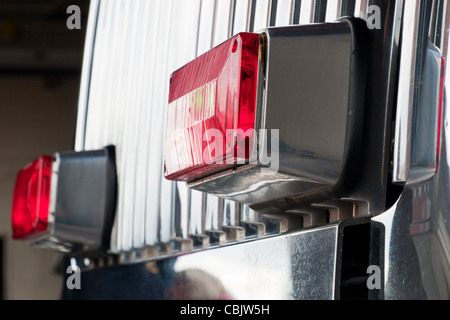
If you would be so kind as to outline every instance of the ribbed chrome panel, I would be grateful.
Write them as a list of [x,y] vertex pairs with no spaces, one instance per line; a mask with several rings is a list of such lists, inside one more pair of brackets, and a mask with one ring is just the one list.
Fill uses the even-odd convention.
[[76,147],[80,150],[97,149],[109,144],[116,144],[119,186],[118,205],[111,246],[112,252],[123,253],[125,259],[147,258],[161,254],[169,254],[175,250],[189,251],[199,247],[240,240],[286,230],[286,221],[267,219],[246,206],[187,189],[185,184],[169,182],[162,177],[163,138],[169,79],[171,72],[238,32],[255,31],[270,25],[277,26],[329,21],[353,12],[358,16],[363,16],[367,10],[367,1],[335,0],[168,0],[109,0],[92,1],[90,21],[80,97]]

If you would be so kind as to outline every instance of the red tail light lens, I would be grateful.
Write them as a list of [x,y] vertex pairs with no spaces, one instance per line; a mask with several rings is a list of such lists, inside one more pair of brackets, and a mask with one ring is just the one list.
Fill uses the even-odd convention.
[[[172,74],[170,85],[166,132],[165,171],[165,177],[170,180],[185,181],[215,171],[243,160],[248,160],[252,149],[253,131],[255,124],[255,117],[259,56],[259,35],[251,33],[240,33],[189,63]],[[246,150],[237,150],[243,146]]]
[[52,171],[52,165],[53,159],[49,156],[41,156],[18,173],[14,192],[12,210],[12,226],[14,239],[24,239],[38,232],[47,230],[50,199],[50,187]]

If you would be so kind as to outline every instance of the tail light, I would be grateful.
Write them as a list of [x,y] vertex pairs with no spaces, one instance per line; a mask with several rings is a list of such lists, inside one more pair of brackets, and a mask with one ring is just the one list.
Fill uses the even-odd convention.
[[37,233],[47,231],[48,225],[50,198],[50,187],[52,171],[53,158],[49,156],[41,156],[18,173],[13,197],[12,216],[13,239],[24,239]]
[[[176,71],[171,75],[166,137],[165,174],[166,178],[179,181],[185,181],[217,171],[241,161],[248,161],[252,144],[255,125],[255,110],[256,106],[260,51],[260,35],[251,33],[240,33]],[[251,146],[245,148],[246,144]],[[237,149],[243,147],[242,151]]]
[[348,193],[357,180],[358,173],[361,168],[362,132],[365,103],[367,28],[365,23],[354,19],[343,19],[333,23],[268,28],[256,33],[242,33],[228,40],[174,72],[171,77],[167,112],[165,162],[165,177],[170,180],[186,181],[189,187],[254,206],[261,203],[287,199],[314,199],[340,197]]
[[16,181],[13,199],[12,212],[12,220],[13,238],[27,240],[36,246],[48,248],[66,252],[76,250],[105,250],[108,246],[115,212],[117,181],[116,175],[114,146],[109,146],[103,149],[90,151],[57,153],[53,156],[42,156],[19,172]]

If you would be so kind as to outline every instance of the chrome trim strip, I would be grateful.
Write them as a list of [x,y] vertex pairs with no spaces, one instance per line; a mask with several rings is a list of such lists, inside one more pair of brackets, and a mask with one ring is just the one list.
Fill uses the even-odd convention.
[[328,1],[328,4],[326,10],[325,21],[328,22],[332,22],[341,17],[342,0],[330,0],[332,1]]
[[410,171],[412,115],[415,101],[416,84],[417,50],[418,45],[419,17],[422,6],[420,0],[414,1],[405,1],[403,19],[401,51],[401,56],[399,70],[398,95],[395,128],[395,136],[393,156],[393,182],[397,183],[406,182]]
[[367,11],[369,3],[369,0],[356,0],[355,3],[355,7],[354,16],[357,17],[364,19],[366,19],[367,15]]
[[314,20],[314,16],[315,0],[302,0],[301,3],[300,17],[299,24],[305,24],[312,23]]
[[327,6],[327,0],[317,0],[315,1],[314,12],[314,17],[313,22],[316,23],[325,22],[326,18]]
[[276,22],[276,18],[278,10],[278,4],[279,0],[271,0],[269,1],[268,12],[268,19],[267,26],[275,26]]
[[196,57],[204,53],[209,50],[212,46],[213,36],[213,30],[214,10],[215,2],[212,1],[202,0],[200,9],[199,18],[199,24],[197,40],[197,48]]
[[[231,6],[231,2],[227,0],[216,0],[215,7],[214,21],[212,46],[214,47],[227,39],[230,31],[230,16],[232,15]],[[176,20],[176,24],[180,23]]]
[[256,6],[256,0],[249,0],[249,3],[247,15],[247,25],[246,30],[249,32],[253,32],[254,30],[254,21]]
[[262,29],[266,27],[269,21],[270,17],[269,12],[268,12],[270,8],[270,0],[257,0],[256,3],[255,12],[253,28],[254,32],[257,32]]
[[80,84],[77,121],[75,144],[74,149],[81,152],[84,148],[85,134],[87,118],[87,108],[89,104],[89,100],[90,80],[92,68],[92,63],[94,51],[99,8],[100,0],[91,0],[90,4],[88,21],[87,26],[83,58],[82,72]]
[[247,23],[248,17],[249,8],[251,5],[251,0],[244,1],[240,0],[235,2],[235,7],[233,25],[233,31],[232,35],[234,35],[238,33],[243,31],[247,31],[248,21]]
[[[157,210],[146,210],[149,201],[139,201],[139,199],[146,199],[148,189],[152,187],[148,183],[149,171],[148,163],[151,146],[148,142],[151,135],[151,129],[148,124],[152,122],[152,113],[150,108],[146,107],[150,99],[145,95],[138,95],[137,102],[139,106],[138,110],[141,116],[138,123],[137,141],[136,145],[137,149],[135,162],[140,174],[135,173],[136,177],[136,186],[142,186],[135,189],[135,211],[137,214],[133,221],[133,246],[142,247],[146,245],[147,241],[146,229],[148,225],[152,225],[156,226],[155,218]],[[146,59],[147,55],[154,56],[157,49],[150,40],[156,38],[157,26],[157,19],[146,19],[142,27],[143,33],[142,45],[139,49],[139,58],[136,59],[137,64],[144,70],[152,70],[155,63],[154,59]],[[145,88],[150,87],[152,79],[146,77],[144,71],[139,74],[138,84],[139,92],[145,91]],[[160,3],[150,5],[146,2],[143,11],[148,12],[154,11],[158,12],[160,8]]]
[[295,0],[278,0],[277,7],[275,23],[274,25],[277,26],[288,25],[292,24],[292,18],[291,20],[292,12],[292,8],[294,1]]
[[293,0],[292,3],[291,11],[290,24],[299,24],[300,19],[301,7],[301,0]]

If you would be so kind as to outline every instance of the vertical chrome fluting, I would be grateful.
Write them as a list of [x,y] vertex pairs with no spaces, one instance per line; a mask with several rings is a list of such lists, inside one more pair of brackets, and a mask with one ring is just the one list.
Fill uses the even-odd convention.
[[354,13],[359,16],[367,10],[367,0],[158,0],[151,1],[145,0],[93,0],[91,4],[79,105],[76,142],[76,150],[101,148],[109,144],[115,144],[116,150],[119,190],[117,212],[110,248],[114,252],[132,251],[136,249],[171,242],[175,237],[188,238],[193,235],[202,235],[212,230],[222,232],[222,226],[237,227],[246,222],[256,222],[260,219],[259,215],[247,206],[188,189],[184,183],[174,183],[163,178],[163,160],[165,121],[170,75],[176,69],[237,33],[257,31],[268,26],[278,26],[336,20],[340,16]]

